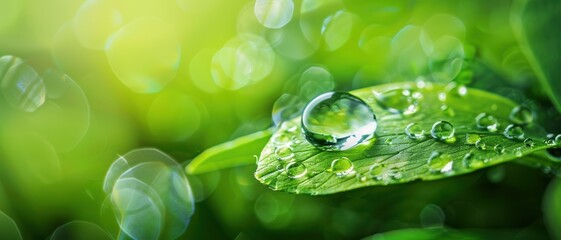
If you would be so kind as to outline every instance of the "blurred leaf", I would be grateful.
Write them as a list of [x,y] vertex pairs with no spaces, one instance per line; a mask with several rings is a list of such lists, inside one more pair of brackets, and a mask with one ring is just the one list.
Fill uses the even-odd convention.
[[2,238],[8,239],[12,239],[16,240],[18,239],[22,239],[20,232],[15,222],[9,217],[1,211],[0,212],[0,236],[2,236]]
[[561,73],[558,69],[561,61],[561,48],[558,41],[561,37],[561,32],[557,30],[561,22],[561,4],[555,0],[542,0],[538,1],[518,0],[513,5],[511,17],[511,22],[513,30],[523,52],[528,59],[532,68],[541,82],[544,89],[560,113],[561,111],[561,86],[558,82],[561,77]]
[[[463,174],[518,158],[536,151],[552,147],[545,144],[545,133],[535,122],[523,127],[524,138],[533,138],[533,146],[527,146],[522,139],[508,139],[504,134],[505,128],[510,124],[509,117],[516,104],[500,96],[476,89],[468,89],[464,96],[447,86],[436,84],[420,89],[410,82],[383,85],[358,90],[351,92],[370,105],[378,119],[378,128],[373,139],[368,143],[361,144],[350,150],[337,152],[320,150],[311,145],[299,131],[287,131],[282,128],[273,135],[272,139],[279,139],[281,135],[290,140],[290,149],[292,153],[289,159],[277,156],[281,147],[273,141],[269,142],[261,153],[255,175],[258,180],[273,189],[297,193],[316,194],[329,194],[367,186],[403,183],[418,180],[434,180]],[[418,111],[410,115],[394,114],[377,104],[373,92],[384,92],[394,89],[406,89],[422,96],[417,105]],[[444,141],[435,140],[431,135],[431,126],[442,119],[449,122],[455,127],[455,137]],[[476,123],[476,117],[485,112],[490,113],[496,118],[498,126],[495,132],[479,128]],[[405,132],[405,128],[411,123],[416,123],[424,132],[421,139],[411,139]],[[334,161],[344,157],[351,161],[342,172],[332,166]],[[295,118],[289,122],[298,126],[301,119]],[[481,141],[476,148],[474,138]]]
[[268,129],[238,138],[228,142],[217,145],[206,150],[192,160],[186,168],[186,172],[189,174],[197,174],[229,168],[244,165],[255,163],[255,158],[266,144],[273,132],[273,129]]
[[544,221],[550,232],[555,239],[561,239],[561,230],[559,227],[561,223],[561,178],[555,178],[550,184],[548,188],[544,197],[543,211],[544,215]]
[[[427,229],[407,229],[397,230],[378,234],[363,239],[368,240],[399,240],[403,239],[432,240],[436,239],[459,240],[464,240],[469,239],[473,240],[480,239],[523,239],[523,237],[519,237],[519,232],[514,230],[463,230],[459,230],[447,228],[431,228]],[[540,239],[544,237],[541,233],[533,232],[529,235],[534,239]]]

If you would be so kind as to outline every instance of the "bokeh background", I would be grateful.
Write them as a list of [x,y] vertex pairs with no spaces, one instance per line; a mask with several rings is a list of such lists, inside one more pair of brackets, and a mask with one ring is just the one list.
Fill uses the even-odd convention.
[[[272,126],[297,115],[306,102],[321,93],[333,90],[345,91],[389,82],[408,81],[450,82],[488,90],[529,106],[538,114],[538,121],[549,132],[561,132],[560,115],[547,95],[560,84],[543,85],[524,50],[531,44],[541,44],[539,36],[525,42],[520,40],[520,25],[535,15],[544,16],[547,24],[522,24],[528,33],[548,29],[559,37],[555,16],[561,14],[558,1],[543,1],[544,11],[529,12],[523,19],[520,1],[428,1],[308,0],[206,1],[184,0],[0,0],[0,56],[12,56],[24,61],[19,74],[4,74],[15,58],[6,57],[0,66],[0,210],[16,224],[24,239],[45,239],[66,223],[77,220],[92,223],[85,227],[81,225],[65,231],[82,233],[95,225],[115,237],[114,217],[102,214],[107,193],[103,191],[103,180],[112,162],[133,149],[151,147],[159,149],[184,166],[194,157],[209,147]],[[531,168],[512,163],[445,180],[362,189],[326,196],[303,196],[271,191],[253,179],[254,165],[188,176],[196,210],[182,239],[354,239],[399,229],[440,227],[477,232],[482,239],[496,236],[525,239],[561,238],[561,184],[545,169]],[[551,46],[550,38],[544,35],[542,43]],[[551,49],[551,54],[560,56],[559,47]]]

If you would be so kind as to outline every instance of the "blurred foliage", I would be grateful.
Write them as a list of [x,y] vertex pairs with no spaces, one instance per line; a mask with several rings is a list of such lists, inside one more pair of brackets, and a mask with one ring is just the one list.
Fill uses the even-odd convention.
[[[533,5],[530,12],[513,7],[513,1],[448,1],[288,0],[279,5],[269,3],[261,6],[294,6],[291,14],[283,9],[256,17],[255,1],[135,0],[50,0],[1,0],[0,5],[0,56],[10,55],[19,58],[43,80],[46,101],[34,112],[26,112],[14,105],[6,93],[29,93],[20,89],[0,70],[0,211],[18,227],[24,239],[45,239],[61,227],[70,234],[84,226],[99,233],[97,225],[112,234],[117,233],[104,220],[115,218],[102,212],[106,195],[102,189],[105,173],[118,156],[136,148],[156,147],[184,165],[210,147],[269,127],[278,121],[271,120],[272,109],[288,109],[281,118],[289,117],[313,96],[332,89],[344,91],[396,81],[415,81],[419,77],[436,82],[459,81],[530,106],[546,133],[561,133],[561,117],[548,97],[558,94],[559,82],[544,73],[555,73],[560,49],[548,33],[558,34],[558,8]],[[335,239],[362,238],[386,231],[424,227],[426,206],[437,206],[442,210],[444,227],[454,229],[509,229],[520,234],[537,232],[537,238],[554,237],[556,225],[550,222],[561,214],[541,202],[551,176],[536,169],[505,163],[503,177],[488,177],[490,169],[446,180],[361,189],[328,196],[310,197],[270,191],[252,177],[256,166],[248,165],[222,171],[188,176],[196,201],[196,210],[182,239],[279,239],[294,238]],[[524,34],[538,33],[521,42],[512,24],[517,19],[522,22]],[[289,102],[294,108],[275,102],[285,93]],[[534,52],[537,62],[528,57],[528,49]],[[557,1],[539,1],[556,6]],[[75,220],[81,225],[64,225]],[[316,76],[327,80],[315,83]],[[542,211],[551,211],[546,220]],[[536,62],[544,74],[538,74]],[[548,157],[556,159],[555,155],[544,153]],[[540,24],[545,18],[548,25]]]

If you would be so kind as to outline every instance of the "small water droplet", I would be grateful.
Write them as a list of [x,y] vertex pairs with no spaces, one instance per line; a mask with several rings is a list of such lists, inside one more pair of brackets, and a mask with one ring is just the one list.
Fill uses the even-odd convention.
[[456,92],[457,92],[459,96],[463,96],[462,97],[467,95],[468,90],[466,86],[464,85],[459,85],[457,88]]
[[362,182],[366,182],[368,179],[368,177],[363,174],[359,174],[361,173],[357,174],[356,173],[356,177],[358,181]]
[[432,137],[438,140],[446,141],[450,139],[454,138],[455,129],[454,128],[452,124],[446,121],[438,121],[433,124],[433,125],[431,129],[431,133]]
[[517,125],[511,124],[505,128],[504,133],[503,133],[505,137],[509,139],[522,140],[524,139],[524,133],[523,128]]
[[498,122],[496,118],[493,115],[485,113],[481,113],[475,118],[477,127],[481,129],[485,129],[491,132],[496,132],[498,127]]
[[503,154],[505,151],[505,149],[502,145],[498,144],[494,146],[494,151],[499,154]]
[[409,123],[405,129],[405,133],[409,138],[417,140],[421,140],[425,138],[424,131],[419,124],[415,123]]
[[549,146],[553,146],[556,145],[555,141],[552,139],[546,139],[548,140],[544,140],[544,143]]
[[481,138],[479,134],[471,133],[466,133],[466,144],[471,145],[475,145],[479,140],[480,142]]
[[472,152],[468,152],[470,153],[466,153],[463,158],[462,161],[463,166],[469,168],[479,168],[483,166],[484,165],[484,161],[483,163],[482,159],[476,157],[476,155]]
[[429,171],[433,173],[439,173],[437,172],[443,173],[448,172],[452,170],[453,162],[451,156],[448,154],[442,153],[435,151],[434,150],[428,160],[429,170]]
[[344,176],[348,175],[353,172],[354,166],[351,160],[346,157],[342,157],[336,159],[332,161],[330,169],[330,171],[334,173],[338,176]]
[[528,107],[520,105],[513,108],[509,116],[510,121],[518,125],[526,125],[532,123],[533,119],[533,113]]
[[286,174],[287,172],[288,177],[295,179],[300,178],[306,175],[307,171],[307,169],[305,165],[301,163],[297,162],[292,162],[288,164],[287,164],[285,168]]
[[281,146],[290,144],[290,138],[288,135],[281,133],[280,134],[276,134],[272,136],[271,141],[275,146]]
[[530,138],[526,138],[524,141],[525,146],[529,148],[533,148],[535,144],[533,140],[533,139]]
[[374,92],[374,95],[379,105],[390,112],[396,114],[403,114],[407,115],[415,113],[418,109],[417,102],[411,95],[411,91],[406,89],[394,89],[381,93]]
[[293,149],[289,146],[281,146],[275,149],[275,154],[279,160],[288,160],[294,157]]
[[380,181],[378,180],[382,180],[382,175],[384,171],[385,168],[383,164],[374,164],[376,165],[372,165],[369,170],[369,174],[371,178]]
[[559,134],[554,138],[556,139],[554,139],[556,144],[561,144],[561,134]]
[[393,143],[393,139],[391,138],[387,138],[385,141],[386,144],[388,145],[392,145]]
[[521,147],[517,147],[514,151],[515,156],[518,157],[522,157],[523,155],[522,149]]
[[478,140],[475,144],[476,148],[477,148],[481,150],[486,150],[487,148],[485,141],[484,143],[483,140]]
[[288,132],[292,133],[297,131],[298,129],[298,125],[295,123],[290,121],[286,121],[281,125],[281,129],[287,132]]
[[328,151],[340,151],[349,149],[373,137],[375,131],[377,127],[377,123],[375,115],[373,111],[364,101],[357,97],[348,93],[342,92],[329,92],[321,95],[312,100],[305,108],[302,117],[302,129],[306,138],[311,144],[320,149]]

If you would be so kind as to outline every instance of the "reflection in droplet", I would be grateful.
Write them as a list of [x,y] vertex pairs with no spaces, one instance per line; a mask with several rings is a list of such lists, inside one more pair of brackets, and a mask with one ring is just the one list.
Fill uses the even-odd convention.
[[302,116],[302,127],[305,137],[311,144],[320,149],[328,151],[339,151],[349,149],[373,137],[375,131],[377,127],[377,121],[373,111],[364,101],[357,97],[348,93],[342,92],[330,92],[318,96],[307,105]]
[[264,26],[268,28],[280,28],[287,24],[291,19],[293,14],[294,8],[294,4],[292,0],[256,0],[254,10],[255,15],[260,23]]
[[100,227],[93,223],[82,221],[72,221],[61,226],[57,228],[49,238],[51,240],[65,240],[69,239],[78,240],[110,240],[113,238]]
[[519,140],[523,140],[525,135],[523,130],[522,127],[518,126],[519,125],[509,124],[505,129],[503,134],[506,138],[510,139]]
[[429,171],[433,173],[444,173],[452,171],[453,162],[451,157],[449,154],[437,152],[438,151],[433,151],[427,161],[427,163],[429,167]]
[[289,160],[293,158],[294,154],[292,147],[285,145],[286,146],[281,146],[275,149],[275,154],[279,160]]
[[46,91],[44,81],[39,76],[35,70],[25,63],[19,58],[7,55],[0,57],[0,89],[3,96],[6,101],[15,108],[28,112],[33,112],[43,105],[45,101]]
[[518,125],[526,125],[532,123],[534,117],[532,112],[528,107],[521,105],[520,105],[513,108],[509,116],[510,121]]
[[292,162],[288,164],[287,164],[285,168],[286,174],[287,172],[288,177],[295,179],[300,178],[305,176],[307,172],[307,169],[305,165],[301,163],[297,162]]
[[76,37],[82,45],[88,48],[100,50],[104,48],[107,41],[112,34],[116,32],[123,23],[123,19],[120,12],[118,10],[114,5],[112,1],[102,0],[88,0],[81,5],[74,18],[73,23],[73,29],[76,35]]
[[480,114],[476,116],[475,121],[476,119],[476,124],[478,128],[485,129],[491,132],[496,132],[498,127],[498,121],[493,115],[486,113],[480,113]]
[[121,28],[118,32],[114,34],[108,42],[105,50],[107,58],[112,69],[121,82],[135,92],[144,93],[154,93],[158,92],[166,86],[176,75],[179,65],[181,53],[181,48],[174,30],[165,22],[155,17],[143,17],[137,19]]
[[410,124],[409,123],[405,129],[405,132],[408,137],[412,139],[419,140],[421,140],[425,138],[424,134],[425,132],[418,123],[411,123]]
[[21,234],[16,224],[11,218],[1,211],[0,212],[0,236],[5,239],[16,240],[21,240],[22,238]]
[[341,10],[330,16],[325,19],[322,26],[321,30],[327,49],[331,51],[338,49],[342,46],[349,40],[351,33],[353,22],[353,16],[349,13],[345,11]]
[[417,100],[413,98],[410,90],[406,89],[394,89],[379,93],[375,92],[374,95],[376,99],[378,104],[392,113],[401,114],[406,114],[406,115],[415,113],[418,109]]
[[431,133],[432,137],[438,140],[446,141],[446,140],[454,138],[455,130],[452,124],[446,121],[438,121],[433,124],[433,125],[431,129]]
[[342,157],[336,159],[332,161],[330,169],[330,171],[334,173],[338,176],[344,176],[349,174],[353,172],[354,166],[351,160],[346,157]]

